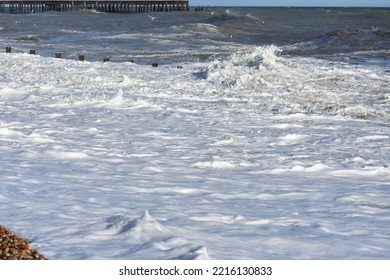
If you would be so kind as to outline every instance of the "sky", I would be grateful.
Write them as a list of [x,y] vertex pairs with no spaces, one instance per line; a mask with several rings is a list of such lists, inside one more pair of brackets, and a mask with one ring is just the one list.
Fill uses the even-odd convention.
[[323,6],[331,6],[354,7],[390,7],[390,0],[189,0],[191,6],[205,5],[206,6]]

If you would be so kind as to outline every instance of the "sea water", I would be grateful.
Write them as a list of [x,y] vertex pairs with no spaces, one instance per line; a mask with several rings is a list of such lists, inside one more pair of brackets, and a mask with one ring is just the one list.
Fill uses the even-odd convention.
[[60,51],[66,58],[73,58],[80,53],[84,53],[89,60],[101,60],[106,56],[115,61],[126,61],[129,57],[140,63],[151,61],[170,63],[205,61],[221,56],[228,56],[233,53],[249,51],[251,47],[273,44],[283,48],[285,54],[305,56],[337,56],[340,60],[377,57],[384,59],[388,58],[389,32],[390,26],[389,9],[357,9],[335,8],[330,9],[314,8],[238,8],[218,8],[205,12],[185,12],[120,14],[89,12],[83,12],[15,14],[2,14],[0,21],[2,45],[13,47],[17,51],[24,52],[34,48],[41,55],[49,57]]
[[[390,129],[390,13],[390,9],[304,8],[216,8],[209,11],[142,14],[109,14],[89,12],[2,14],[0,18],[0,46],[12,48],[12,53],[0,53],[0,224],[30,239],[38,251],[50,259],[389,259],[390,215]],[[86,61],[78,61],[79,54],[85,54]],[[61,52],[62,60],[53,56]],[[27,54],[34,49],[38,55]]]

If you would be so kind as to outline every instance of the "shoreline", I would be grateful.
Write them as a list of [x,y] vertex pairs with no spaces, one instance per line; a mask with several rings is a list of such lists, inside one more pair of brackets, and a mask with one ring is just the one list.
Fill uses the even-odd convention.
[[0,225],[0,260],[47,260],[44,256],[40,254],[34,249],[29,245],[29,241],[16,235],[4,227]]

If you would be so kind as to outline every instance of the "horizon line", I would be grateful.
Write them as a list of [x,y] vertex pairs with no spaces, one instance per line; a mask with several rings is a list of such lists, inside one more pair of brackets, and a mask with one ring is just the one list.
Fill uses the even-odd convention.
[[207,5],[203,4],[193,5],[190,4],[190,7],[197,7],[201,6],[206,7],[222,7],[226,8],[233,7],[237,7],[258,8],[386,8],[390,9],[390,5],[388,6],[308,6],[294,5],[290,6],[280,5],[276,6],[268,5],[256,5],[258,6],[250,5]]

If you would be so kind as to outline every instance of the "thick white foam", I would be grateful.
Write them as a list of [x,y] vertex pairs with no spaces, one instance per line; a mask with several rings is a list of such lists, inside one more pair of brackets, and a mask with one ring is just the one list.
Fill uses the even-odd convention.
[[[336,258],[343,259],[357,258],[388,259],[388,229],[389,173],[388,87],[390,76],[379,68],[367,68],[306,58],[291,58],[280,55],[277,46],[258,47],[249,53],[238,53],[227,60],[208,63],[189,63],[181,69],[168,65],[155,68],[129,63],[84,62],[18,54],[0,54],[1,69],[0,74],[0,177],[0,219],[1,223],[31,240],[34,247],[49,258],[69,259],[198,259]],[[340,236],[346,237],[341,248],[332,246],[339,241]],[[252,250],[261,244],[262,250]]]

